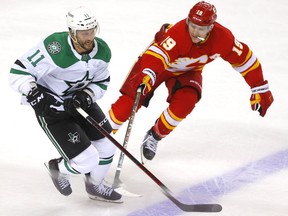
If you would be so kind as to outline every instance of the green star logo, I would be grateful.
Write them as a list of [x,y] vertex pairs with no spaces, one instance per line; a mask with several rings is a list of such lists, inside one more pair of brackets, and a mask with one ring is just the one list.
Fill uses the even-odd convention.
[[69,137],[68,141],[74,144],[77,143],[81,142],[80,141],[80,134],[79,136],[78,132],[72,133],[71,131],[69,134],[68,132],[68,137]]
[[69,81],[65,81],[65,82],[68,86],[68,87],[63,93],[64,95],[68,95],[73,92],[80,90],[84,88],[90,83],[91,83],[92,78],[89,78],[89,72],[87,71],[86,75],[80,80],[78,80],[74,82]]

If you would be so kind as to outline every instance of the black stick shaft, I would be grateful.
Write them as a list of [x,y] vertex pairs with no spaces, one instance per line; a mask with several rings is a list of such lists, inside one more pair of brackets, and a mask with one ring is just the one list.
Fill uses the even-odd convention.
[[191,212],[219,212],[222,210],[222,206],[218,204],[186,204],[182,203],[174,197],[169,189],[154,175],[144,166],[128,151],[116,140],[104,129],[90,116],[85,112],[82,108],[78,107],[77,110],[87,121],[106,137],[119,149],[132,161],[145,173],[160,187],[164,195],[169,199],[177,206],[182,210],[184,211]]

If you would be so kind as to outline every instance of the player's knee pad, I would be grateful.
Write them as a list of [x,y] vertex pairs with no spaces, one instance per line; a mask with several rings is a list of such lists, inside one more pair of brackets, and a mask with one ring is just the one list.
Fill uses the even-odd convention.
[[96,148],[92,145],[90,145],[90,146],[78,155],[70,160],[70,165],[79,172],[85,174],[83,173],[87,173],[96,168],[99,162],[99,154]]
[[116,150],[116,146],[107,138],[105,137],[103,138],[95,141],[91,141],[92,145],[97,149],[100,158],[105,158],[112,157],[114,154]]
[[169,108],[174,114],[180,118],[184,118],[189,114],[191,113],[195,106],[198,100],[198,95],[197,90],[191,87],[183,87],[185,88],[178,89],[174,94],[170,102]]

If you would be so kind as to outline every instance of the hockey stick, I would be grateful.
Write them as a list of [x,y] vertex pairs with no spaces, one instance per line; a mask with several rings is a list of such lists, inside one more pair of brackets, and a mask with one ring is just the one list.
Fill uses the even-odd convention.
[[[120,175],[125,154],[121,151],[120,156],[118,162],[117,168],[115,174],[114,180],[112,186],[117,192],[123,195],[129,196],[132,197],[139,197],[142,195],[135,194],[128,191],[124,189],[124,188],[120,186],[124,184],[122,182],[120,179]],[[124,148],[127,149],[128,141],[130,137],[135,116],[139,102],[141,94],[141,89],[140,86],[137,90],[136,95],[132,109],[126,131],[124,140],[123,145]]]
[[172,192],[154,175],[144,166],[128,151],[117,141],[103,128],[90,116],[81,108],[79,107],[75,109],[93,126],[106,137],[118,148],[137,165],[143,172],[147,175],[160,187],[163,194],[169,199],[178,207],[182,210],[186,212],[219,212],[222,210],[222,206],[218,204],[185,204],[176,199],[172,194]]

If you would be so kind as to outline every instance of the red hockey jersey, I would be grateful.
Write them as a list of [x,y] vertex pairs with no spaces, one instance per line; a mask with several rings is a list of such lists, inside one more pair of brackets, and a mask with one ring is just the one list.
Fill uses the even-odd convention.
[[260,86],[264,82],[261,65],[257,58],[246,44],[235,39],[230,30],[216,22],[214,23],[214,27],[205,41],[198,44],[193,43],[190,37],[185,18],[168,29],[160,41],[154,43],[143,53],[142,57],[143,67],[151,69],[157,73],[160,73],[165,70],[170,72],[176,75],[185,73],[191,71],[197,71],[202,72],[205,65],[220,57],[231,64],[233,68],[243,76],[250,87]]

